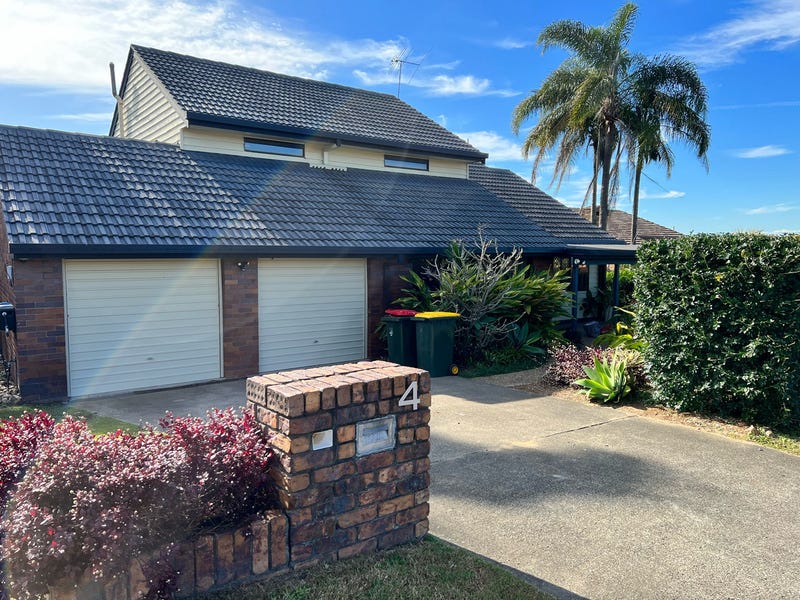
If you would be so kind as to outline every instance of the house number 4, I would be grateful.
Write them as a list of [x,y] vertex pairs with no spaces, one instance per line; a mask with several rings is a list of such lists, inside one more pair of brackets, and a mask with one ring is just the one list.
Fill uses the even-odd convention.
[[[399,406],[413,406],[413,410],[417,410],[419,403],[418,390],[418,386],[417,381],[412,381],[399,401]],[[411,397],[409,400],[408,398],[411,393]]]

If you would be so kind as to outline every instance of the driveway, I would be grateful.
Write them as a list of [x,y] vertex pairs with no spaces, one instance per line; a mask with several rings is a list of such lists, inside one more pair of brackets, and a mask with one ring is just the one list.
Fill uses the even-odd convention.
[[434,380],[431,426],[431,533],[539,579],[542,588],[563,598],[799,598],[800,590],[800,458],[769,449],[680,426],[553,397],[540,397],[474,380],[447,377]]
[[179,387],[163,390],[134,392],[71,401],[70,406],[87,410],[138,425],[146,423],[155,424],[169,411],[178,416],[205,416],[206,412],[213,408],[242,407],[246,404],[245,379]]

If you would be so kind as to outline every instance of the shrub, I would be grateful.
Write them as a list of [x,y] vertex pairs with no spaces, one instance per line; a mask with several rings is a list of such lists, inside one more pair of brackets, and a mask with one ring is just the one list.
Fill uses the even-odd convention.
[[33,461],[40,445],[51,436],[55,422],[53,418],[47,413],[42,411],[25,413],[19,418],[0,421],[0,514],[2,513],[7,500],[16,484]]
[[252,413],[247,410],[239,417],[233,409],[223,410],[214,409],[208,413],[206,419],[186,417],[175,417],[170,414],[160,422],[161,427],[175,438],[180,447],[185,451],[192,477],[200,486],[198,500],[203,509],[203,525],[226,525],[236,523],[260,510],[275,505],[269,470],[272,453]]
[[570,344],[556,346],[550,351],[550,361],[544,376],[544,381],[553,385],[570,386],[578,379],[585,375],[583,366],[593,364],[594,359],[603,355],[604,351],[599,348],[580,347]]
[[771,426],[787,426],[800,424],[800,305],[800,235],[775,236],[743,234],[702,235],[644,243],[639,250],[634,292],[637,304],[637,331],[647,343],[645,354],[656,400],[682,410],[717,413]]
[[628,382],[627,365],[623,356],[615,354],[610,357],[594,357],[594,367],[583,366],[586,377],[576,380],[575,384],[585,388],[584,393],[593,400],[599,400],[604,403],[618,402],[625,398],[632,391]]
[[515,249],[508,253],[500,253],[493,242],[481,238],[473,249],[459,241],[453,242],[445,256],[436,258],[424,267],[421,275],[412,272],[402,279],[411,285],[402,291],[407,294],[394,302],[406,308],[455,312],[461,315],[455,331],[455,359],[463,364],[472,364],[486,358],[488,352],[502,350],[513,343],[520,327],[527,324],[528,338],[535,335],[542,345],[560,335],[553,323],[554,318],[563,314],[566,286],[565,273],[532,273],[529,266],[524,264],[521,250]]
[[[77,583],[86,573],[96,579],[111,576],[127,568],[134,557],[195,534],[204,527],[227,523],[261,507],[256,504],[267,497],[267,462],[271,456],[249,412],[240,418],[231,410],[210,412],[208,420],[168,417],[164,422],[166,433],[150,430],[134,435],[122,432],[94,437],[84,422],[68,417],[54,427],[52,438],[41,445],[36,459],[12,496],[3,524],[6,535],[3,550],[12,577],[11,590],[21,599],[45,592],[48,586]],[[170,577],[158,577],[165,586]],[[158,565],[149,565],[150,570],[158,571]]]

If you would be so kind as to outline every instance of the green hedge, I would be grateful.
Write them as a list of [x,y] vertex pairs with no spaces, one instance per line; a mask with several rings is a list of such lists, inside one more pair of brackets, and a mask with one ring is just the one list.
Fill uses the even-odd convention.
[[700,235],[643,244],[638,253],[634,292],[637,303],[638,334],[649,344],[645,354],[657,400],[680,409],[739,417],[749,422],[788,427],[800,425],[800,235],[775,236],[742,233],[718,235]]

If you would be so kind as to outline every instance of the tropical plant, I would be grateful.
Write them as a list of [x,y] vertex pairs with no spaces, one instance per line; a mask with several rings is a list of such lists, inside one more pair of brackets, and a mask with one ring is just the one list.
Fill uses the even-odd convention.
[[623,147],[627,147],[638,181],[645,163],[659,160],[671,167],[672,157],[665,139],[682,139],[697,147],[699,156],[704,157],[708,146],[708,127],[705,122],[706,92],[693,66],[685,60],[666,55],[649,58],[631,53],[628,48],[638,9],[635,4],[625,3],[615,14],[608,26],[588,26],[579,21],[561,20],[546,26],[536,40],[544,51],[556,46],[571,54],[534,92],[517,106],[512,114],[512,130],[517,134],[523,122],[535,115],[539,118],[522,145],[525,157],[535,150],[533,176],[546,153],[558,146],[554,175],[561,179],[568,174],[573,161],[580,150],[585,148],[593,154],[594,175],[591,186],[594,190],[600,175],[600,227],[606,230],[610,203],[618,187],[619,162]]
[[444,256],[437,257],[424,266],[421,275],[413,272],[403,278],[409,285],[395,303],[407,308],[456,312],[461,315],[456,328],[456,358],[463,364],[471,364],[484,358],[487,352],[509,345],[526,325],[526,341],[537,335],[536,342],[542,345],[561,336],[552,321],[563,312],[566,286],[565,272],[547,273],[532,273],[529,265],[525,265],[520,248],[506,253],[499,252],[495,242],[483,239],[481,233],[475,246],[468,246],[460,241],[453,242]]
[[619,308],[617,310],[628,317],[632,321],[630,323],[620,320],[615,323],[612,331],[602,334],[595,338],[593,345],[611,348],[622,348],[628,350],[634,350],[640,352],[644,350],[646,346],[646,342],[638,337],[635,333],[635,327],[632,323],[636,316],[634,312]]
[[590,399],[598,400],[603,403],[618,402],[626,397],[632,390],[628,382],[627,365],[625,359],[618,355],[614,355],[611,359],[594,357],[594,367],[584,366],[586,377],[575,381],[576,384],[585,388],[584,392]]
[[630,95],[624,108],[623,120],[626,124],[628,155],[633,171],[633,203],[632,210],[631,243],[636,243],[638,220],[640,181],[643,169],[648,163],[655,162],[664,164],[668,178],[674,163],[674,155],[667,142],[671,140],[680,140],[696,150],[697,156],[708,170],[707,152],[710,142],[710,129],[705,120],[707,109],[707,91],[694,64],[682,58],[664,55],[649,60],[639,61],[631,77]]

